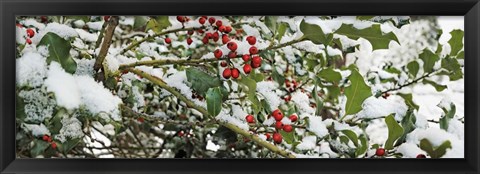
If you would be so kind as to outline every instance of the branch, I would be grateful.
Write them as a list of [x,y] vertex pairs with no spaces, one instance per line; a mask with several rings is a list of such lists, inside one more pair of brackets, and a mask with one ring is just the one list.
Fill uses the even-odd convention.
[[431,72],[430,72],[418,78],[413,80],[414,81],[409,82],[394,88],[389,89],[385,91],[381,92],[381,94],[384,94],[390,92],[399,90],[405,87],[409,86],[418,82],[426,78],[435,73],[437,72],[435,71]]
[[108,22],[107,26],[105,29],[105,36],[101,45],[101,47],[99,53],[95,62],[94,67],[95,72],[97,72],[96,79],[96,80],[100,80],[98,72],[103,66],[103,63],[106,56],[108,52],[108,50],[112,42],[112,39],[114,32],[115,29],[118,24],[118,17],[116,16],[112,16]]
[[[184,96],[174,88],[169,86],[162,80],[149,74],[137,69],[131,69],[126,69],[135,74],[145,78],[149,80],[153,83],[157,85],[166,90],[183,102],[189,107],[194,109],[198,111],[209,118],[216,120],[213,116],[209,114],[207,110],[195,104]],[[278,154],[288,158],[295,158],[295,156],[289,152],[281,149],[273,144],[270,143],[261,139],[257,136],[250,133],[232,124],[224,122],[216,121],[219,125],[224,126],[237,133],[243,135],[243,136],[252,140],[258,144]]]

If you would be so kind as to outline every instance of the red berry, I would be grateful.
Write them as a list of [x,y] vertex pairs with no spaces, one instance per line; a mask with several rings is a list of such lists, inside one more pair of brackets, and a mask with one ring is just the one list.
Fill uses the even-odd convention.
[[217,58],[221,58],[223,54],[221,50],[220,49],[216,49],[214,52],[214,56]]
[[110,18],[110,16],[104,16],[103,19],[104,17],[104,21],[108,21]]
[[275,128],[278,129],[282,129],[284,126],[282,122],[280,121],[276,121]]
[[227,66],[227,62],[225,61],[223,61],[219,64],[223,67],[226,67]]
[[253,116],[251,115],[247,115],[246,117],[246,121],[249,123],[254,123],[255,121]]
[[52,142],[51,145],[52,148],[55,149],[57,148],[57,144],[54,142]]
[[254,45],[256,42],[256,38],[253,36],[249,36],[246,38],[247,42],[251,45]]
[[42,137],[43,141],[48,141],[49,137],[48,135],[45,135]]
[[293,86],[293,88],[297,88],[298,84],[295,80],[292,80]]
[[291,96],[285,96],[284,100],[286,101],[284,102],[289,102],[291,98]]
[[226,26],[225,30],[226,28],[225,33],[230,33],[232,31],[232,27],[230,26]]
[[204,30],[200,29],[198,29],[197,32],[201,34],[204,33]]
[[206,18],[201,17],[200,19],[199,17],[199,23],[203,25],[206,21]]
[[214,24],[216,20],[214,17],[210,17],[208,20],[210,24]]
[[287,132],[291,132],[293,129],[294,128],[290,125],[285,125],[283,128],[284,131]]
[[229,39],[228,35],[224,34],[223,36],[222,34],[222,43],[225,44],[229,42],[230,41],[230,37]]
[[23,28],[23,25],[18,23],[15,25],[20,28]]
[[180,22],[182,23],[186,21],[186,20],[185,16],[177,16],[176,19]]
[[187,38],[187,44],[190,45],[193,41],[191,38]]
[[376,155],[378,156],[382,156],[385,155],[385,149],[383,148],[378,148],[376,151]]
[[209,39],[212,39],[213,38],[213,34],[211,33],[206,33],[206,37]]
[[27,45],[28,44],[32,44],[32,42],[28,37],[26,40]]
[[237,79],[238,78],[240,73],[238,69],[236,68],[232,68],[231,73],[232,78]]
[[215,24],[216,24],[217,28],[218,27],[222,26],[222,21],[221,20],[217,20]]
[[227,45],[228,48],[232,51],[236,51],[237,47],[237,44],[234,42],[229,42]]
[[227,79],[231,77],[232,73],[231,69],[230,68],[226,68],[225,70],[224,68],[223,74],[222,74],[225,79]]
[[246,62],[250,60],[250,56],[248,54],[244,54],[242,57],[242,59]]
[[285,81],[285,85],[288,89],[291,85],[290,84],[290,82],[287,78]]
[[194,34],[194,31],[193,30],[189,30],[188,32],[187,30],[187,34],[192,35]]
[[204,36],[202,40],[203,44],[208,44],[209,40],[207,36]]
[[261,66],[262,61],[261,57],[258,56],[254,56],[252,59],[252,60],[251,64],[253,68],[257,68]]
[[293,114],[289,116],[289,119],[293,122],[297,121],[298,120],[298,116],[297,115],[293,115]]
[[179,131],[178,133],[178,137],[179,135],[180,137],[184,136],[184,131]]
[[209,17],[207,16],[200,16],[203,18],[207,19]]
[[50,142],[52,142],[53,141],[51,137],[48,137],[47,141]]
[[[222,25],[223,26],[219,26],[218,30],[221,32],[225,32],[226,31],[226,27]],[[218,22],[217,21],[217,23],[218,23]]]
[[231,58],[236,58],[237,56],[236,52],[231,51],[230,53],[229,51],[228,57]]
[[426,158],[426,155],[422,154],[419,154],[415,157],[418,158]]
[[271,136],[269,133],[266,133],[265,135],[267,140],[270,140]]
[[257,54],[258,53],[258,49],[254,46],[252,46],[252,48],[251,46],[249,50],[250,54]]
[[44,23],[48,21],[48,20],[47,16],[41,16],[41,22]]
[[171,39],[169,38],[165,38],[165,43],[170,44],[171,43]]
[[275,143],[280,144],[282,141],[282,135],[279,133],[277,132],[273,134],[273,139]]
[[33,29],[29,28],[26,30],[27,36],[31,38],[32,37],[34,37],[35,33],[35,31]]
[[243,66],[243,70],[245,74],[249,74],[250,73],[252,69],[250,65],[251,64],[246,64]]
[[219,35],[218,32],[214,32],[216,33],[213,33],[213,39],[216,43],[219,39]]
[[272,115],[276,121],[278,121],[282,120],[283,116],[282,112],[278,109],[277,109],[273,111],[272,114]]

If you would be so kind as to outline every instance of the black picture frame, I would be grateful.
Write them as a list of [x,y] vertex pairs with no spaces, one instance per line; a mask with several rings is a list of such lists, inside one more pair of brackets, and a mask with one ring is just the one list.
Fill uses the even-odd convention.
[[[479,104],[478,85],[480,81],[479,66],[480,50],[480,4],[478,0],[318,0],[247,0],[236,1],[216,0],[115,0],[0,0],[0,7],[1,16],[0,79],[0,174],[39,173],[180,173],[184,174],[191,173],[287,173],[436,173],[440,174],[453,173],[459,173],[468,174],[479,173],[480,139],[479,128],[480,124],[478,108]],[[465,159],[326,159],[297,159],[293,160],[283,159],[15,159],[15,19],[16,15],[290,15],[424,15],[457,15],[465,17],[465,93]]]

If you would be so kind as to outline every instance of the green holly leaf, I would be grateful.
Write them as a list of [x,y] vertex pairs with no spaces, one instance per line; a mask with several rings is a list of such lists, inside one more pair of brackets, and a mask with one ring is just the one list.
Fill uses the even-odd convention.
[[422,53],[419,56],[419,57],[423,62],[424,63],[423,66],[425,73],[428,73],[433,71],[433,68],[436,62],[437,61],[439,60],[439,56],[434,53],[428,49],[424,49]]
[[282,136],[283,140],[288,144],[292,144],[295,140],[295,136],[294,131],[288,132],[286,132],[282,130],[279,131],[279,132]]
[[407,64],[408,73],[412,76],[410,77],[415,78],[417,76],[419,69],[419,65],[417,61],[413,61]]
[[448,87],[445,85],[441,85],[433,81],[426,79],[425,78],[422,82],[424,83],[422,84],[429,84],[433,86],[436,90],[436,91],[440,92],[446,89]]
[[364,154],[368,149],[368,140],[366,136],[362,134],[362,135],[359,136],[360,143],[361,141],[360,147],[356,148],[355,155],[357,157]]
[[436,148],[433,147],[433,146],[428,139],[422,139],[420,142],[420,148],[426,152],[432,158],[439,158],[443,156],[446,152],[446,149],[451,148],[452,148],[451,145],[450,141],[446,141]]
[[389,150],[393,149],[394,145],[393,147],[394,142],[402,136],[404,132],[404,130],[398,123],[394,118],[393,113],[385,118],[385,122],[388,128],[388,137],[384,145],[385,149]]
[[254,111],[254,112],[256,115],[259,111],[260,113],[260,102],[257,97],[256,94],[256,81],[252,79],[247,76],[242,75],[242,78],[238,81],[241,85],[242,84],[247,87],[246,92],[247,90],[247,97],[252,103],[252,107]]
[[80,138],[76,138],[78,139],[74,139],[66,141],[63,143],[57,143],[58,147],[58,149],[60,152],[67,153],[72,149],[79,144],[82,139]]
[[447,42],[450,44],[451,48],[450,56],[456,56],[461,49],[463,49],[463,43],[464,31],[460,30],[457,29],[450,32],[451,36],[452,36],[450,40]]
[[322,111],[324,103],[323,102],[318,95],[317,91],[317,87],[316,84],[312,92],[312,95],[315,100],[316,104],[316,110],[315,114],[318,115],[320,115]]
[[77,66],[77,65],[74,59],[70,57],[70,52],[71,46],[70,42],[66,40],[54,33],[50,32],[43,36],[38,45],[43,45],[48,46],[49,54],[47,58],[47,62],[50,63],[53,61],[58,62],[62,67],[65,71],[71,74],[75,73]]
[[220,112],[222,107],[222,93],[219,87],[214,87],[216,88],[209,88],[206,94],[207,110],[209,114],[213,116],[217,116]]
[[332,83],[337,84],[342,78],[341,74],[333,69],[334,68],[327,68],[323,69],[316,75],[320,78]]
[[277,35],[276,33],[276,38],[279,42],[280,41],[286,32],[288,25],[287,23],[281,22],[278,26]]
[[186,73],[187,79],[191,84],[192,89],[198,94],[202,96],[205,96],[205,94],[209,88],[218,87],[222,85],[222,84],[219,78],[210,75],[196,68],[188,68],[187,70],[186,68]]
[[49,143],[42,140],[35,139],[33,140],[34,144],[34,145],[30,150],[31,157],[37,157],[39,155],[44,153],[45,151],[50,145]]
[[150,29],[156,33],[160,33],[163,30],[171,26],[171,24],[168,16],[159,16],[155,18],[151,18],[148,22],[145,31],[148,31]]
[[357,20],[369,20],[375,17],[376,16],[357,16],[357,18],[356,16]]
[[270,30],[273,34],[275,34],[277,30],[277,20],[278,16],[265,16],[265,24]]
[[305,20],[302,20],[300,27],[301,32],[304,34],[304,38],[309,40],[316,44],[322,44],[329,45],[330,43],[333,39],[333,34],[325,34],[321,28],[320,26],[313,24],[306,23]]
[[147,23],[149,20],[147,16],[135,16],[134,18],[134,22],[133,29],[136,30],[142,29]]
[[341,132],[349,138],[353,143],[357,148],[359,146],[358,141],[358,137],[355,132],[345,129],[347,130],[342,130]]
[[85,22],[89,22],[90,20],[90,16],[65,16],[66,19],[79,20],[81,20]]
[[272,76],[273,80],[276,81],[281,87],[285,82],[285,77],[279,73],[277,71],[275,67],[273,67]]
[[409,109],[404,117],[401,122],[401,124],[404,130],[403,135],[397,140],[396,145],[398,145],[402,144],[405,140],[408,133],[412,132],[415,128],[415,126],[416,118],[411,109]]
[[365,82],[361,74],[356,69],[352,68],[351,69],[351,74],[348,78],[351,83],[350,86],[346,87],[345,90],[345,94],[347,98],[347,100],[345,108],[345,115],[349,115],[357,113],[362,109],[362,104],[364,100],[371,96],[372,96],[371,89]]
[[413,96],[410,92],[409,94],[398,93],[397,95],[401,96],[404,100],[406,105],[410,107],[415,108],[417,111],[419,108],[419,106],[415,103],[413,101]]
[[382,49],[387,49],[390,42],[391,41],[396,41],[398,44],[399,42],[397,38],[393,32],[390,32],[385,34],[382,32],[379,24],[375,24],[369,27],[362,29],[358,29],[353,26],[353,24],[342,24],[342,25],[339,29],[334,32],[337,34],[344,35],[350,38],[350,39],[354,39],[363,38],[367,40],[371,43],[373,50]]

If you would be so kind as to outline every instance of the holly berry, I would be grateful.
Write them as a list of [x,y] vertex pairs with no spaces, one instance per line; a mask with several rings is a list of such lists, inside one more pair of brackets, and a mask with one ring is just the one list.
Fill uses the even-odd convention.
[[180,137],[184,136],[184,131],[179,131],[178,134],[179,138]]
[[257,68],[261,66],[262,61],[261,57],[257,56],[254,56],[252,59],[252,66],[253,68]]
[[110,16],[104,16],[103,19],[104,17],[104,21],[108,21],[110,18]]
[[276,144],[280,144],[282,141],[282,135],[279,133],[277,132],[273,134],[273,139]]
[[250,60],[250,56],[248,54],[244,54],[242,57],[242,59],[246,62]]
[[287,78],[285,81],[285,85],[288,89],[291,85],[290,82]]
[[204,33],[204,30],[200,29],[198,29],[197,32],[201,34]]
[[223,36],[222,34],[222,43],[225,44],[229,42],[230,41],[230,37],[229,39],[228,35],[224,34]]
[[293,114],[289,116],[289,119],[293,122],[297,121],[298,120],[298,116]]
[[243,70],[245,74],[249,74],[250,73],[252,69],[250,65],[251,64],[246,64],[243,66]]
[[216,49],[214,52],[214,56],[217,58],[221,58],[223,54],[221,50],[220,49]]
[[237,44],[234,42],[229,42],[227,45],[228,49],[230,49],[232,51],[236,51],[237,47]]
[[384,156],[385,154],[385,149],[383,148],[378,148],[376,151],[376,155],[379,156]]
[[249,52],[251,54],[257,54],[258,52],[258,50],[255,46],[251,46],[253,47],[250,47]]
[[285,102],[289,102],[291,100],[291,96],[285,96],[284,99]]
[[206,21],[206,18],[201,17],[200,19],[199,17],[199,23],[203,25]]
[[27,36],[31,38],[32,37],[34,37],[35,33],[35,31],[33,29],[29,28],[26,30]]
[[212,39],[213,38],[213,34],[211,33],[206,33],[207,40],[208,39]]
[[48,20],[47,16],[41,16],[40,19],[41,17],[41,22],[44,23],[48,21]]
[[230,26],[226,26],[225,29],[225,33],[230,33],[232,31],[232,27]]
[[269,133],[266,133],[265,135],[267,140],[270,140],[271,136]]
[[285,125],[283,128],[284,131],[287,132],[291,132],[293,129],[294,128],[290,125]]
[[26,40],[27,45],[28,44],[32,44],[32,42],[28,37]]
[[254,123],[255,121],[253,116],[251,115],[247,115],[246,118],[245,118],[248,123]]
[[50,142],[52,142],[53,141],[51,137],[48,137],[47,141]]
[[237,56],[236,52],[231,51],[230,53],[229,51],[228,57],[231,58],[236,58]]
[[190,45],[193,41],[191,38],[187,38],[187,44]]
[[143,117],[139,117],[137,120],[138,122],[143,123],[145,122],[143,121],[145,121]]
[[203,44],[208,44],[209,40],[207,36],[204,36],[202,40]]
[[218,32],[214,32],[216,33],[213,33],[213,39],[216,43],[219,39],[219,35]]
[[187,32],[188,35],[193,35],[194,33],[194,31],[192,30],[190,30],[188,31]]
[[223,67],[226,67],[227,66],[227,62],[223,61],[219,64]]
[[426,158],[426,155],[422,154],[419,154],[415,157],[418,158]]
[[210,17],[208,20],[210,24],[214,24],[216,20],[214,17]]
[[226,70],[225,68],[222,74],[225,79],[227,79],[231,77],[232,73],[231,69],[230,68],[226,68]]
[[256,42],[256,38],[253,36],[249,36],[246,38],[247,42],[251,45],[254,45]]
[[185,16],[177,16],[176,19],[180,22],[182,23],[186,21],[186,20]]
[[282,112],[278,109],[277,109],[273,111],[272,114],[272,115],[276,121],[278,121],[282,120],[283,116]]
[[224,25],[220,26],[219,26],[218,30],[221,32],[225,32],[226,30],[226,26],[222,26]]
[[275,128],[280,130],[281,129],[285,126],[284,125],[281,121],[276,121],[275,126]]
[[54,142],[52,142],[51,145],[52,148],[55,149],[57,148],[57,144]]
[[239,77],[240,73],[238,69],[236,68],[232,68],[231,73],[232,78],[237,79]]
[[171,43],[171,39],[169,38],[165,38],[165,43],[170,44]]
[[223,24],[221,20],[217,20],[216,23],[215,23],[217,27],[223,26],[221,25]]
[[42,137],[43,141],[48,141],[49,136],[47,135],[45,135]]

